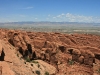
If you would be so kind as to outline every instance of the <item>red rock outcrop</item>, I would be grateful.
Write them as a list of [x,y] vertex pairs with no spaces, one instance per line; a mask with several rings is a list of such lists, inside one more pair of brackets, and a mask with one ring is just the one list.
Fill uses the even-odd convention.
[[[27,56],[30,60],[39,59],[49,63],[57,68],[59,74],[65,72],[65,75],[67,71],[71,71],[74,70],[75,71],[75,69],[68,70],[69,69],[68,66],[73,65],[76,69],[78,66],[78,69],[80,65],[82,65],[81,68],[84,67],[89,71],[87,73],[91,75],[92,72],[93,74],[93,70],[90,68],[92,68],[94,63],[98,63],[94,60],[100,60],[100,36],[96,35],[86,34],[71,34],[55,33],[36,32],[30,32],[15,30],[8,30],[4,29],[3,31],[1,28],[0,32],[2,32],[1,35],[0,39],[5,40],[6,37],[6,39],[10,44],[16,48],[16,51],[19,51],[25,59]],[[62,65],[65,67],[62,72],[61,64]],[[0,47],[0,51],[1,49],[3,47]],[[78,72],[79,68],[78,70],[76,72]],[[85,71],[84,72],[85,74]]]
[[2,75],[2,66],[0,66],[0,75]]

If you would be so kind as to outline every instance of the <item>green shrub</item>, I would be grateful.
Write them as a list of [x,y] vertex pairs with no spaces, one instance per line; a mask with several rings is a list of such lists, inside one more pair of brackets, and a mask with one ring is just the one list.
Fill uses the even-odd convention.
[[35,73],[39,75],[40,75],[40,71],[38,70],[36,70]]
[[38,63],[38,68],[40,68],[40,65]]
[[97,71],[100,75],[100,67]]
[[36,63],[37,65],[38,61],[33,60],[30,62],[35,63]]
[[46,71],[44,75],[49,75],[49,72]]
[[17,57],[19,57],[19,54],[17,54]]
[[23,58],[27,61],[25,62],[30,62],[31,60],[27,57]]
[[69,65],[73,65],[74,63],[74,61],[73,60],[69,60],[68,63]]

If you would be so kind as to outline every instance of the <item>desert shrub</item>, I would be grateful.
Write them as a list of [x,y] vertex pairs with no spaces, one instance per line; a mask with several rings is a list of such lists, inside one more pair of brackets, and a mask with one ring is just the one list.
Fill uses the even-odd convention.
[[69,60],[68,63],[69,65],[73,65],[74,63],[74,61],[73,60]]
[[19,54],[17,54],[17,57],[19,57]]
[[27,57],[23,58],[27,61],[25,62],[30,62],[31,60]]
[[38,64],[38,68],[40,68],[40,64]]
[[44,75],[49,75],[49,72],[46,71]]
[[35,73],[39,75],[40,75],[40,71],[38,70],[36,70]]
[[100,75],[100,67],[97,71]]
[[30,62],[35,63],[36,63],[37,65],[38,61],[33,60]]

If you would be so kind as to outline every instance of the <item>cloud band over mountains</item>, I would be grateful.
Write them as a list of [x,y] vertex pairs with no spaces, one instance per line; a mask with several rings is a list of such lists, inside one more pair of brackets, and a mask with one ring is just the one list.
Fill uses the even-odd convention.
[[65,14],[61,14],[53,17],[53,19],[57,20],[55,21],[59,21],[63,22],[61,21],[70,22],[86,22],[90,23],[93,22],[100,23],[100,18],[99,17],[89,16],[80,15],[76,15],[69,13]]
[[[44,21],[57,22],[79,22],[92,23],[100,23],[100,17],[90,16],[79,15],[68,13],[64,14],[66,13],[64,13],[57,15],[53,15],[49,14],[44,16],[42,15],[28,15],[22,14],[16,15],[15,13],[15,15],[3,18],[1,16],[0,21],[1,22],[15,22],[28,21]],[[28,7],[25,9],[31,9],[34,7]]]

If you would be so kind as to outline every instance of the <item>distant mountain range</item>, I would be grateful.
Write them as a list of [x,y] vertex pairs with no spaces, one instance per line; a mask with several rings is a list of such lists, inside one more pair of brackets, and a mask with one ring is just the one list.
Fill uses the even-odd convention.
[[43,21],[38,22],[28,21],[24,21],[20,22],[8,22],[0,23],[1,24],[5,24],[5,23],[10,24],[14,23],[12,24],[27,24],[40,23],[54,23],[58,24],[56,23],[67,24],[100,24],[100,23],[92,23],[80,22],[55,22]]
[[91,23],[79,22],[53,22],[44,21],[42,22],[43,21],[39,22],[27,21],[29,22],[25,21],[23,22],[10,22],[0,23],[0,25],[2,25],[9,24],[7,25],[11,24],[15,24],[20,25],[28,24],[41,25],[45,25],[43,24],[47,25],[45,24],[50,25],[52,24],[57,25],[89,25],[96,26],[100,26],[100,23]]

